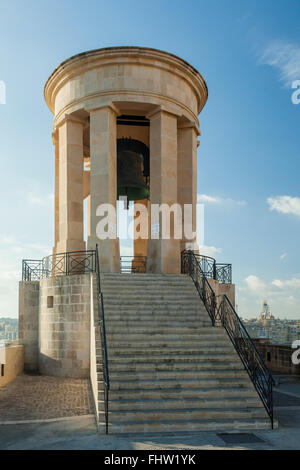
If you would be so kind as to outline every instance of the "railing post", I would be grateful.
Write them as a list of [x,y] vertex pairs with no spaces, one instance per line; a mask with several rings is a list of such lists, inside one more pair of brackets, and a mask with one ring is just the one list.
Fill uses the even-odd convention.
[[189,262],[188,267],[189,265],[189,275],[192,276],[193,274],[193,270],[192,255],[191,251],[188,251]]
[[216,280],[217,280],[217,271],[216,266],[216,262],[214,259],[213,266],[213,279]]

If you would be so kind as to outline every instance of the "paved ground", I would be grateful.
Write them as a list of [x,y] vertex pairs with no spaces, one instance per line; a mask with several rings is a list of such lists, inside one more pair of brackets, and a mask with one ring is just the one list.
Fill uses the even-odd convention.
[[88,380],[80,379],[72,379],[58,378],[39,375],[20,374],[13,382],[0,389],[0,423],[9,421],[40,420],[85,415],[93,413],[89,382]]
[[[226,444],[218,434],[211,432],[204,432],[191,435],[173,435],[165,436],[160,435],[150,436],[127,436],[123,437],[109,436],[99,436],[96,432],[95,422],[93,416],[81,416],[57,420],[51,422],[35,424],[0,425],[0,449],[14,450],[19,449],[80,450],[180,450],[187,449],[192,450],[201,449],[255,449],[282,450],[295,449],[300,450],[300,381],[287,382],[283,381],[275,391],[275,413],[279,421],[279,430],[255,431],[252,436],[260,438],[262,442],[251,443],[237,441],[242,437],[236,434],[237,442],[232,444]],[[80,405],[77,409],[84,410]],[[76,389],[82,390],[82,386]],[[64,399],[60,400],[65,403]]]

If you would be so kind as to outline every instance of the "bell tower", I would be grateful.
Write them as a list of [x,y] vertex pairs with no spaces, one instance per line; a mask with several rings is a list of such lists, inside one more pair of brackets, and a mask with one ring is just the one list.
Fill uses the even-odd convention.
[[[180,273],[180,252],[192,243],[196,251],[197,157],[198,137],[200,133],[198,115],[207,101],[207,90],[205,82],[199,72],[183,60],[171,54],[159,50],[137,47],[114,47],[91,51],[72,57],[56,68],[45,85],[45,99],[54,116],[55,172],[55,238],[54,253],[77,251],[99,247],[100,262],[103,272],[120,272],[120,255],[117,227],[116,205],[118,200],[125,197],[141,210],[134,215],[137,221],[141,211],[145,216],[140,223],[146,227],[146,237],[141,238],[135,231],[134,255],[147,257],[147,272],[158,273]],[[104,216],[107,209],[110,230],[109,237],[99,237],[99,227]],[[179,237],[176,228],[178,220],[183,228],[188,222],[194,239],[188,238],[184,229]],[[87,208],[87,240],[84,240],[84,208],[85,204]],[[163,229],[169,223],[168,236],[164,238]],[[162,208],[166,208],[168,223],[163,218]],[[160,209],[157,215],[153,217],[153,207]],[[187,221],[187,211],[191,217]]]

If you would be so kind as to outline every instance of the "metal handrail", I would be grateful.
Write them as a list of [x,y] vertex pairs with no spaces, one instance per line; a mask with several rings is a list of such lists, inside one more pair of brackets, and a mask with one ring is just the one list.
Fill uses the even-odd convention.
[[218,314],[221,320],[221,324],[225,329],[240,358],[260,397],[265,408],[269,415],[273,429],[274,420],[273,411],[273,386],[275,382],[271,373],[265,363],[261,355],[257,349],[254,343],[236,312],[228,297],[224,294],[218,309]]
[[206,277],[194,252],[190,250],[184,250],[181,254],[181,272],[184,274],[189,274],[192,278],[199,295],[202,300],[211,319],[213,326],[215,325],[216,317],[215,319],[216,305],[216,297],[214,292]]
[[211,257],[199,254],[194,254],[200,265],[202,270],[207,278],[211,278],[216,280],[220,283],[227,284],[232,284],[232,265],[227,263],[217,263],[215,259]]
[[97,286],[98,312],[102,312],[99,320],[101,339],[102,361],[102,366],[104,389],[104,394],[105,416],[106,430],[106,434],[108,434],[108,414],[109,416],[108,407],[109,393],[110,387],[110,383],[108,363],[108,358],[106,336],[105,318],[104,311],[104,307],[103,294],[101,288],[101,277],[100,264],[98,250],[98,245],[96,245],[96,254],[95,252],[96,260]]
[[271,373],[265,363],[227,296],[223,294],[219,307],[217,307],[216,296],[207,279],[194,252],[190,250],[184,250],[181,255],[181,259],[182,273],[191,275],[200,297],[204,304],[214,327],[217,322],[223,326],[229,337],[245,368],[270,418],[272,429],[274,425],[273,402],[273,390],[274,380]]
[[22,260],[22,281],[28,281],[37,280],[54,276],[67,275],[86,274],[96,272],[96,259],[95,250],[87,250],[83,251],[77,251],[53,254],[54,255],[47,256],[40,260]]

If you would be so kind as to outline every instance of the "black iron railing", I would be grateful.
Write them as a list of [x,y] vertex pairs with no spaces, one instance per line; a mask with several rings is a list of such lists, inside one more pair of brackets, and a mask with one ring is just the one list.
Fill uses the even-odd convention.
[[203,272],[207,278],[211,278],[217,280],[219,283],[230,284],[232,283],[232,265],[230,264],[216,263],[216,260],[214,258],[198,254],[194,254],[197,260],[200,265]]
[[121,256],[120,259],[120,272],[125,274],[128,273],[145,273],[146,271],[146,266],[147,258],[143,256]]
[[218,314],[222,325],[226,331],[253,383],[269,415],[273,429],[273,388],[274,380],[262,357],[256,347],[227,296],[223,294],[218,310]]
[[199,261],[199,257],[195,255],[193,251],[188,250],[184,250],[181,254],[181,272],[184,274],[189,274],[193,280],[200,297],[202,300],[211,319],[213,325],[215,325],[216,317],[215,319],[216,307],[216,297],[214,292],[208,281],[206,276],[201,266]]
[[274,423],[273,410],[273,388],[274,380],[262,357],[258,351],[231,303],[226,295],[221,296],[221,300],[217,307],[217,299],[201,266],[198,257],[193,251],[186,250],[181,253],[181,265],[182,273],[190,275],[194,282],[200,297],[204,304],[214,327],[217,323],[222,325],[227,333],[245,368],[254,386],[257,391],[270,418],[272,427]]
[[216,271],[215,279],[220,283],[223,284],[232,284],[232,266],[233,265],[229,264],[216,263],[215,267]]
[[45,257],[41,260],[22,260],[22,281],[32,281],[53,276],[65,275],[86,274],[96,272],[96,254],[95,250],[88,250],[84,251],[78,251],[55,254]]
[[101,288],[101,278],[100,265],[98,251],[98,245],[96,245],[96,250],[95,254],[96,262],[97,284],[97,296],[98,302],[99,322],[101,339],[102,361],[103,382],[104,390],[104,408],[105,414],[106,434],[108,434],[108,405],[110,385],[107,348],[106,335],[104,308],[103,294]]
[[23,260],[22,263],[22,280],[25,281],[37,281],[46,276],[44,276],[43,269],[43,264],[42,260]]

